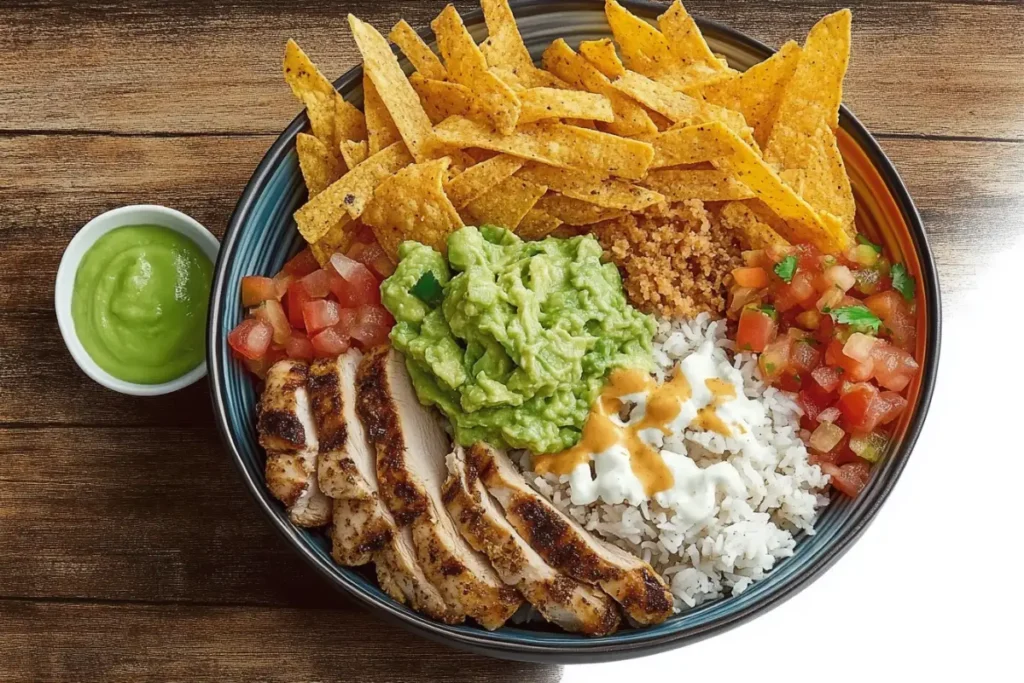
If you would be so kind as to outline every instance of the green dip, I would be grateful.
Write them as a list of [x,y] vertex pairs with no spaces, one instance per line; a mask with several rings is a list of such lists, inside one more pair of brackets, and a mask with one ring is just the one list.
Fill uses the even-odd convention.
[[655,322],[627,305],[616,266],[601,261],[602,249],[592,236],[525,242],[505,229],[465,227],[449,236],[447,261],[437,250],[412,241],[400,245],[398,269],[382,285],[382,301],[398,322],[390,335],[393,346],[405,354],[410,375],[420,401],[443,411],[453,424],[457,441],[464,446],[483,439],[495,446],[525,448],[535,453],[558,452],[577,443],[590,406],[600,391],[609,370],[621,366],[650,368]]
[[211,261],[193,241],[170,229],[157,226],[131,226],[112,230],[99,239],[84,256],[76,274],[72,300],[72,314],[78,338],[92,359],[102,368],[119,379],[140,384],[158,384],[178,378],[201,363],[205,356],[204,336],[213,270]]

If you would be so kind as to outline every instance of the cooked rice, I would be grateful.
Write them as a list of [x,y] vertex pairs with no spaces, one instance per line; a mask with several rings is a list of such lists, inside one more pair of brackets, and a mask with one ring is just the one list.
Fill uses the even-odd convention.
[[[725,459],[738,470],[746,487],[745,497],[735,497],[719,492],[715,513],[708,521],[690,525],[679,520],[673,510],[648,500],[639,507],[598,503],[583,507],[570,505],[568,476],[525,474],[536,489],[590,530],[652,564],[668,580],[680,611],[717,598],[741,593],[775,566],[776,562],[793,554],[798,532],[813,533],[813,525],[820,510],[829,500],[822,492],[829,480],[816,465],[809,465],[807,450],[798,435],[800,412],[792,398],[760,381],[754,355],[737,353],[732,362],[742,373],[746,395],[764,402],[772,422],[753,431],[761,443],[770,446],[768,462],[752,462],[732,439],[710,432],[685,431],[683,440],[667,438],[663,448],[688,455],[703,468]],[[725,324],[703,313],[690,322],[660,322],[655,341],[656,374],[660,380],[685,356],[697,350],[704,340],[713,340],[720,359],[734,346],[725,336]],[[530,460],[525,453],[520,463],[528,471]]]

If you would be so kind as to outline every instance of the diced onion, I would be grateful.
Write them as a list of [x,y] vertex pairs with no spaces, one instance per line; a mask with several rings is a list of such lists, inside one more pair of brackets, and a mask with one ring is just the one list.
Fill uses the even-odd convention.
[[834,423],[841,415],[840,411],[837,407],[833,406],[823,410],[818,414],[817,419],[819,423]]
[[881,459],[888,441],[886,436],[878,432],[873,432],[867,435],[857,435],[851,436],[849,443],[851,450],[859,457],[872,463],[876,463]]
[[835,265],[828,268],[825,272],[825,278],[831,283],[842,290],[844,293],[850,290],[856,283],[856,278],[847,266],[841,265]]
[[359,275],[365,267],[360,263],[340,253],[336,253],[331,256],[331,264],[339,275],[345,280],[349,280],[354,277]]
[[843,299],[845,295],[844,291],[837,287],[833,286],[828,289],[819,299],[816,305],[817,309],[822,312],[828,312],[838,307]]
[[738,287],[733,289],[730,295],[730,302],[727,311],[727,316],[731,319],[737,319],[744,307],[752,303],[759,303],[760,299],[759,290],[753,288],[743,287]]
[[857,246],[851,250],[848,255],[851,260],[861,265],[870,267],[876,264],[879,258],[879,255],[875,248],[870,245],[863,244]]
[[821,422],[811,435],[809,440],[809,444],[812,449],[821,453],[827,453],[833,449],[842,439],[845,433],[841,428],[830,422]]
[[843,354],[859,362],[866,362],[871,356],[871,352],[877,340],[876,338],[862,333],[852,333],[843,348]]

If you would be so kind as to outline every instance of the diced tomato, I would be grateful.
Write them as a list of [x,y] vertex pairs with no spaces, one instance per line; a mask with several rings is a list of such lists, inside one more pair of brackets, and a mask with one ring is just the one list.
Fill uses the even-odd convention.
[[801,421],[801,425],[805,428],[811,430],[815,429],[817,425],[817,419],[820,413],[831,405],[833,397],[823,392],[814,390],[813,382],[807,383],[808,387],[800,391],[797,397],[797,401],[804,413],[804,417]]
[[228,343],[235,352],[244,358],[256,360],[265,356],[273,338],[273,329],[269,323],[255,318],[250,318],[243,321],[228,334]]
[[755,306],[749,306],[744,308],[740,316],[735,340],[738,349],[751,351],[755,353],[761,353],[770,342],[774,340],[777,330],[776,320],[774,316]]
[[358,243],[349,251],[348,256],[353,259],[363,264],[372,270],[379,276],[383,278],[390,277],[394,272],[395,266],[378,242],[374,241],[367,244]]
[[328,358],[335,357],[348,351],[350,344],[348,339],[344,337],[332,326],[320,332],[311,338],[311,343],[315,356],[319,358]]
[[838,466],[826,463],[820,465],[822,471],[830,476],[832,484],[838,491],[850,497],[856,497],[865,487],[870,477],[870,464],[862,460]]
[[822,352],[818,345],[819,343],[812,337],[808,337],[796,340],[791,348],[789,364],[792,371],[801,375],[810,373],[821,364]]
[[282,272],[300,278],[309,274],[321,268],[310,250],[307,248],[301,251],[283,266]]
[[243,362],[251,373],[261,379],[265,379],[268,370],[276,363],[286,357],[284,351],[278,348],[271,347],[263,357],[256,359],[242,358]]
[[737,285],[741,287],[747,287],[757,289],[767,287],[769,282],[768,275],[765,269],[760,267],[741,267],[733,270],[732,275]]
[[379,283],[376,277],[362,264],[356,263],[355,267],[348,269],[345,277],[335,272],[331,277],[331,290],[343,308],[357,308],[362,305],[379,305],[381,301]]
[[305,329],[302,307],[305,302],[312,300],[299,280],[293,282],[288,290],[286,302],[286,308],[289,321],[292,327],[299,329]]
[[312,335],[328,327],[335,325],[339,320],[340,305],[335,302],[325,299],[316,299],[304,303],[302,307],[302,314],[306,331]]
[[339,310],[339,320],[334,326],[336,330],[346,338],[352,338],[352,330],[357,323],[358,315],[358,310],[353,308],[343,308]]
[[365,305],[358,308],[356,322],[351,329],[351,337],[359,342],[362,348],[367,349],[387,342],[391,330],[394,325],[394,320],[386,310],[379,306]]
[[782,337],[769,344],[761,354],[758,362],[761,373],[766,382],[773,383],[782,377],[787,372],[792,341],[787,337]]
[[825,355],[825,364],[840,367],[844,373],[844,379],[854,382],[863,382],[868,380],[873,376],[874,362],[870,357],[867,361],[859,361],[846,355],[843,351],[844,342],[839,339],[833,339],[827,347]]
[[861,433],[867,433],[872,431],[881,423],[881,419],[887,415],[891,407],[888,399],[881,399],[879,391],[873,384],[862,382],[853,385],[847,390],[842,392],[837,405],[843,416],[844,425],[852,432]]
[[785,312],[795,307],[808,308],[812,306],[816,298],[816,292],[813,285],[814,277],[812,272],[797,269],[790,283],[782,283],[777,286],[774,297],[774,305],[778,311]]
[[912,350],[916,342],[916,322],[913,310],[903,297],[894,290],[888,290],[868,297],[863,303],[882,320],[885,330],[894,343],[901,348],[908,350]]
[[886,425],[892,422],[902,414],[908,405],[908,401],[902,396],[895,392],[888,391],[880,393],[879,398],[880,407],[879,424]]
[[815,338],[820,342],[824,344],[828,344],[832,340],[835,329],[835,323],[833,319],[830,315],[822,315],[819,321],[819,325],[817,329],[814,333]]
[[260,307],[255,310],[255,317],[270,324],[273,330],[273,343],[279,345],[285,345],[292,334],[292,328],[282,305],[277,299],[272,298],[262,303]]
[[802,244],[795,247],[795,253],[798,259],[798,268],[809,273],[815,273],[822,270],[822,253],[815,246],[808,244]]
[[331,275],[327,270],[319,269],[298,280],[309,297],[315,299],[320,299],[328,296],[331,292]]
[[910,353],[879,339],[872,348],[871,357],[874,363],[874,378],[884,388],[894,391],[902,391],[916,375],[919,369],[919,365]]
[[843,377],[843,371],[837,367],[826,365],[822,365],[811,372],[811,376],[816,386],[822,391],[828,394],[834,393],[839,387]]
[[804,376],[791,371],[788,371],[774,382],[774,385],[783,391],[795,393],[802,391]]
[[280,301],[285,297],[292,282],[294,281],[295,277],[287,273],[281,272],[273,278],[275,289],[275,296]]
[[866,296],[875,294],[883,290],[885,278],[877,267],[859,269],[854,273],[856,280],[855,290],[860,294]]
[[795,316],[794,322],[802,328],[809,331],[815,331],[820,327],[822,316],[817,310],[811,309],[802,312]]
[[259,276],[244,276],[241,281],[241,291],[242,307],[249,307],[256,306],[268,299],[277,299],[276,290],[273,279]]
[[288,357],[293,359],[309,361],[313,360],[315,354],[313,345],[310,340],[306,335],[298,334],[294,334],[289,340],[286,346],[286,352]]

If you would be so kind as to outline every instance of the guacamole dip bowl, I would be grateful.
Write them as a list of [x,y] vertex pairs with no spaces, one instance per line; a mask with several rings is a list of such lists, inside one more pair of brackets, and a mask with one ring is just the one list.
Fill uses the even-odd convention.
[[201,224],[185,214],[173,209],[157,205],[130,205],[108,211],[91,220],[78,232],[65,249],[57,273],[55,288],[55,306],[60,330],[66,346],[79,367],[92,379],[102,385],[117,392],[137,396],[153,396],[171,393],[191,385],[207,374],[207,365],[205,359],[173,379],[153,384],[138,383],[119,378],[104,369],[90,354],[78,333],[72,311],[76,276],[85,256],[98,241],[116,229],[133,226],[155,226],[168,229],[184,237],[196,246],[212,264],[216,262],[219,249],[217,238]]
[[[819,519],[815,535],[799,537],[795,555],[779,563],[767,576],[739,595],[701,605],[678,614],[659,625],[640,629],[626,628],[610,636],[592,638],[560,632],[540,624],[508,625],[492,632],[469,623],[452,626],[435,622],[388,598],[368,573],[341,567],[331,559],[329,538],[321,532],[299,529],[290,523],[284,508],[268,492],[264,484],[264,454],[257,442],[255,411],[259,388],[243,366],[232,358],[226,335],[244,317],[239,294],[243,275],[272,276],[302,245],[291,214],[307,200],[295,150],[295,136],[309,127],[305,113],[296,118],[267,152],[241,197],[227,232],[215,275],[208,329],[208,355],[213,405],[224,441],[248,488],[267,517],[311,567],[343,591],[379,614],[421,635],[463,649],[503,658],[547,662],[596,662],[646,655],[686,645],[742,624],[786,600],[823,573],[859,538],[889,495],[909,457],[927,412],[937,370],[939,331],[939,298],[937,276],[920,218],[897,173],[863,126],[844,108],[838,135],[858,204],[858,228],[920,274],[918,334],[922,371],[908,391],[910,408],[901,420],[884,461],[874,468],[868,487],[855,499],[835,498]],[[601,1],[535,1],[512,4],[523,37],[535,60],[556,37],[571,43],[610,36]],[[726,56],[733,67],[744,70],[773,53],[768,47],[720,25],[697,20],[713,50]],[[336,81],[339,92],[355,105],[362,105],[362,68],[355,68]],[[623,1],[629,9],[653,22],[666,5]],[[465,14],[465,23],[478,41],[487,34],[480,11]],[[429,29],[420,32],[432,44]]]

